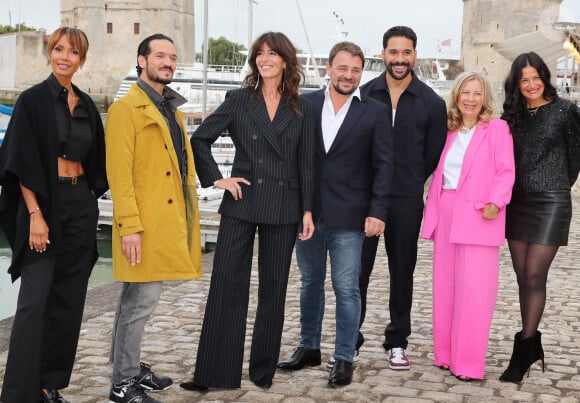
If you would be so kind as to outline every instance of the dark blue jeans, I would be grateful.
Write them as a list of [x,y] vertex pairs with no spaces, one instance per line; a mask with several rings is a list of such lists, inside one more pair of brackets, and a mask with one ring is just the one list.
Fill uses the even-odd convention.
[[330,258],[332,283],[336,298],[336,337],[334,358],[352,362],[358,333],[361,303],[358,283],[361,263],[362,242],[365,236],[362,231],[357,231],[329,228],[322,223],[318,222],[312,239],[305,241],[296,241],[296,254],[302,282],[300,295],[301,315],[301,335],[300,346],[312,349],[320,348],[322,322],[325,306],[324,284],[326,275],[327,251]]

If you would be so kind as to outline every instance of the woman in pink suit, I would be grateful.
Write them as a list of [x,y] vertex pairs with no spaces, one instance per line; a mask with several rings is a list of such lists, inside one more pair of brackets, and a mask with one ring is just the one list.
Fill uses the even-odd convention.
[[512,136],[505,121],[493,118],[493,103],[490,86],[479,73],[463,73],[455,80],[448,107],[448,137],[438,165],[433,175],[426,202],[424,222],[421,237],[434,240],[433,265],[433,317],[434,363],[442,369],[449,369],[459,380],[483,379],[489,331],[497,296],[499,265],[499,248],[505,242],[505,207],[510,201],[515,172]]

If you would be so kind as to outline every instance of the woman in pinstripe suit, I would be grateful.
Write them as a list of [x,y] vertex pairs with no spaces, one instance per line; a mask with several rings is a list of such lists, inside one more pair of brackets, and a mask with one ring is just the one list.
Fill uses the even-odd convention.
[[[259,235],[259,252],[258,263],[259,281],[258,302],[252,340],[249,370],[250,379],[258,386],[266,388],[271,386],[279,355],[287,283],[292,253],[297,233],[300,240],[310,239],[314,230],[311,211],[313,172],[314,127],[309,103],[297,94],[302,75],[294,46],[283,33],[268,32],[261,35],[251,47],[249,58],[252,73],[245,79],[243,88],[229,91],[224,102],[196,131],[191,139],[197,174],[203,187],[213,186],[226,190],[220,207],[221,221],[214,258],[213,270],[193,380],[180,385],[187,390],[204,390],[208,388],[240,388],[251,268],[256,229]],[[231,177],[223,178],[211,153],[211,145],[227,128],[236,148]],[[297,232],[300,221],[303,229]]]

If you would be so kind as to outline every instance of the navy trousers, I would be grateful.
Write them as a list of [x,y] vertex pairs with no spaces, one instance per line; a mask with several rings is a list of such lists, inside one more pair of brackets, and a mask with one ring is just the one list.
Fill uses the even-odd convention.
[[[390,286],[389,305],[390,321],[385,330],[385,341],[383,345],[386,350],[396,347],[407,348],[407,339],[411,332],[411,313],[413,289],[413,276],[417,258],[417,245],[424,205],[422,195],[415,197],[391,197],[386,225],[385,238],[385,245],[388,258],[388,266],[390,277]],[[363,243],[361,274],[359,280],[359,285],[361,296],[361,308],[360,325],[362,326],[366,313],[366,303],[369,281],[374,265],[378,245],[379,237],[367,237]],[[360,330],[356,347],[357,351],[365,340]]]

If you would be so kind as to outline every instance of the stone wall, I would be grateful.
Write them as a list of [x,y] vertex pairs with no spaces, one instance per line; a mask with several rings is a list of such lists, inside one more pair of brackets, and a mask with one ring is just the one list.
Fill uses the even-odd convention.
[[46,36],[44,31],[28,31],[24,32],[0,35],[0,89],[25,89],[47,77],[51,72],[46,53]]
[[[500,111],[504,98],[503,83],[512,63],[492,48],[493,43],[528,33],[540,30],[541,24],[547,20],[557,21],[561,0],[463,0],[463,14],[461,59],[465,71],[476,71],[486,73],[493,90],[494,98],[496,102],[496,110]],[[555,71],[555,66],[550,67]]]
[[[173,39],[177,48],[179,63],[192,63],[194,59],[194,21],[193,2],[189,0],[174,0],[170,1],[154,0],[61,0],[61,24],[82,29],[86,33],[89,40],[89,50],[86,63],[75,75],[74,83],[92,95],[105,101],[113,98],[122,80],[136,64],[137,46],[144,38],[154,33],[164,33]],[[22,90],[46,78],[50,73],[50,67],[47,63],[45,36],[46,32],[23,32],[15,34],[0,35],[0,89]],[[109,34],[108,27],[112,30]]]

